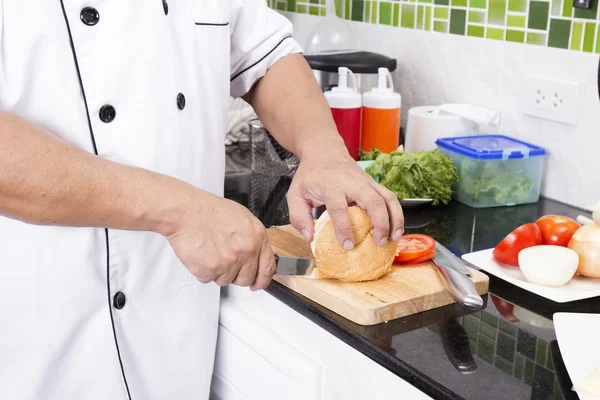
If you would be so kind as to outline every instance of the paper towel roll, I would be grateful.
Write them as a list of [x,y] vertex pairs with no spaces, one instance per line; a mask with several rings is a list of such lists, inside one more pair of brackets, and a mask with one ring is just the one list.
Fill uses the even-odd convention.
[[405,151],[408,152],[433,150],[437,148],[435,141],[439,138],[456,136],[462,134],[469,134],[473,129],[473,123],[455,115],[440,114],[438,106],[422,106],[409,109],[405,142]]

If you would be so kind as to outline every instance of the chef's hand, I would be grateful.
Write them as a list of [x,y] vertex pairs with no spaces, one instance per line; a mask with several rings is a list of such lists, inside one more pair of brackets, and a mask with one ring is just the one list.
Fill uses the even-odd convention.
[[274,255],[269,244],[265,226],[245,208],[237,203],[202,192],[199,198],[187,203],[188,210],[181,220],[181,224],[174,233],[167,235],[168,239],[177,256],[184,265],[200,282],[207,283],[213,281],[222,287],[231,284],[241,286],[249,286],[253,290],[265,289],[269,284],[276,270]]
[[310,208],[325,205],[331,217],[337,238],[344,249],[349,250],[354,247],[353,234],[348,212],[348,204],[355,204],[367,210],[374,227],[374,238],[377,244],[384,245],[389,237],[396,241],[402,236],[404,229],[404,219],[402,209],[396,196],[390,191],[377,183],[359,167],[355,160],[343,152],[336,156],[321,150],[303,158],[292,183],[288,196],[291,224],[302,233],[307,241],[311,241],[314,233],[314,224]]

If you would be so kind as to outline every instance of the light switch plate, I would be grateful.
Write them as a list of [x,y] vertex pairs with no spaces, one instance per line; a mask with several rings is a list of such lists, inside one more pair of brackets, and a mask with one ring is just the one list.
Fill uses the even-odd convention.
[[577,114],[579,107],[579,89],[581,82],[555,80],[534,76],[525,76],[523,82],[521,96],[522,112],[527,115],[533,116],[549,120],[573,125],[577,125]]

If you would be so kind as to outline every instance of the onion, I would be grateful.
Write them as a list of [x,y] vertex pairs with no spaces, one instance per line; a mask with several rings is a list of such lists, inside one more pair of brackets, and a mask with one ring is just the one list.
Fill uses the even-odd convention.
[[573,235],[568,246],[568,248],[576,252],[579,257],[579,266],[577,271],[580,275],[595,278],[600,278],[600,224],[596,223],[593,223],[582,227]]
[[527,248],[519,252],[518,257],[519,266],[528,281],[535,284],[552,287],[558,287],[567,283],[575,274],[578,266],[579,258],[578,254],[574,251],[562,246],[546,245],[540,245]]

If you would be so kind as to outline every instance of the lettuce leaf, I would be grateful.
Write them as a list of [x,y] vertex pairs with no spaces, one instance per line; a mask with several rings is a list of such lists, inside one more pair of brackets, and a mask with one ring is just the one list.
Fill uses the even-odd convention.
[[410,198],[433,198],[433,205],[446,204],[452,199],[452,186],[458,179],[457,167],[450,158],[444,155],[438,150],[421,152],[405,153],[401,147],[388,155],[376,149],[368,153],[361,154],[361,159],[376,161],[365,170],[368,174],[379,181],[382,185],[393,191],[400,200]]

